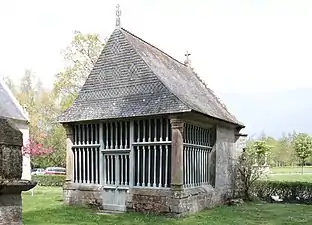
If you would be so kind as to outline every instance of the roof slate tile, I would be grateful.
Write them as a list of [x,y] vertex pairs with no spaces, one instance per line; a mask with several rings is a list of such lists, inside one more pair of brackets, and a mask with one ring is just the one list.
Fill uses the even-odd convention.
[[139,38],[124,29],[115,29],[108,41],[86,81],[73,105],[57,118],[60,123],[115,118],[152,115],[196,111],[221,120],[243,126],[225,107],[213,93],[199,78],[190,68],[176,60],[162,51]]

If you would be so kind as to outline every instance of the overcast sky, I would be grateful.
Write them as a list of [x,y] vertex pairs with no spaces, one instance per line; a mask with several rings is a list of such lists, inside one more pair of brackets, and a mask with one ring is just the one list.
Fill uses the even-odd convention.
[[31,69],[42,78],[45,85],[51,86],[53,76],[63,67],[61,51],[70,43],[74,30],[100,33],[103,38],[108,37],[115,27],[115,9],[118,2],[122,7],[121,24],[126,29],[163,50],[183,62],[186,49],[190,52],[193,66],[199,74],[216,93],[239,93],[244,94],[253,93],[286,91],[297,88],[312,88],[311,64],[312,60],[312,1],[308,0],[201,0],[127,0],[111,1],[95,0],[55,0],[51,1],[33,0],[11,0],[0,2],[0,27],[1,31],[0,44],[0,74],[18,78],[22,76],[25,69]]

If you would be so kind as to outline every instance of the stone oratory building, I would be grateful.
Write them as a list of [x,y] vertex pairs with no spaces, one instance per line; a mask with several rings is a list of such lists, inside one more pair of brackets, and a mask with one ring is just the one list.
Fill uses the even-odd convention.
[[93,204],[102,209],[123,211],[132,210],[145,212],[147,211],[160,213],[181,214],[198,211],[222,203],[233,194],[233,169],[236,155],[242,148],[240,141],[243,136],[239,131],[245,126],[233,116],[191,68],[188,62],[181,63],[158,48],[131,33],[120,26],[120,9],[117,13],[116,27],[106,44],[74,103],[58,117],[58,122],[62,123],[67,131],[67,179],[64,189],[64,201],[69,204]]

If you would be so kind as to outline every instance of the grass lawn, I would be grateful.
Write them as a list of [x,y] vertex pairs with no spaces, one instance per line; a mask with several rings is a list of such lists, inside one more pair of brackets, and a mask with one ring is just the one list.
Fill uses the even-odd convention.
[[182,219],[172,219],[136,213],[128,213],[112,215],[97,215],[96,212],[85,208],[68,206],[64,206],[62,202],[62,194],[60,188],[50,188],[36,187],[32,197],[29,191],[23,194],[23,225],[98,225],[103,224],[108,225],[119,224],[131,225],[157,224],[161,225],[171,224],[184,225],[195,224],[234,225],[282,225],[312,224],[312,206],[301,205],[265,204],[249,204],[239,207],[233,207],[223,206],[201,212]]
[[312,182],[312,174],[281,174],[278,174],[274,175],[270,175],[268,176],[268,180],[281,181],[295,181],[308,182]]
[[[301,167],[273,167],[275,168],[270,168],[271,172],[274,173],[301,173]],[[312,173],[312,167],[310,167],[306,166],[305,168],[304,166],[304,173]]]

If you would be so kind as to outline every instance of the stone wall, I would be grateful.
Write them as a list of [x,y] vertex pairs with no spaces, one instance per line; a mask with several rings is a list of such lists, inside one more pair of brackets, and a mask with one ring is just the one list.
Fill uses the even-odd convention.
[[232,190],[233,170],[234,170],[233,165],[233,156],[235,149],[234,141],[235,141],[234,129],[224,128],[226,127],[217,126],[216,131],[216,141],[215,145],[216,151],[216,177],[215,188],[220,192],[227,195],[231,195]]
[[141,188],[132,188],[134,189],[130,189],[128,196],[127,203],[127,210],[130,211],[145,212],[149,212],[166,213],[171,211],[172,201],[172,193],[170,189],[163,189]]
[[151,189],[135,188],[130,191],[127,203],[127,211],[147,212],[151,212],[159,214],[168,214],[176,216],[180,216],[189,213],[197,212],[207,208],[211,208],[217,205],[222,204],[226,201],[222,193],[218,191],[210,185],[203,186],[183,189],[182,191],[174,191],[170,189]]
[[103,185],[87,184],[86,184],[65,183],[64,187],[63,188],[63,193],[64,203],[70,205],[86,205],[91,207],[100,209],[102,208],[103,198]]

